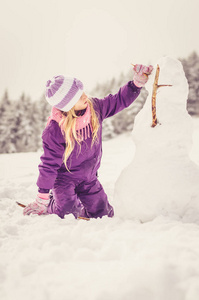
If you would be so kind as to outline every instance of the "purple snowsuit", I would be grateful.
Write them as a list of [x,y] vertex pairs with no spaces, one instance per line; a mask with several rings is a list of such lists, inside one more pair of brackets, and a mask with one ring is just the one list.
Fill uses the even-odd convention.
[[74,149],[66,162],[70,172],[68,172],[63,162],[63,157],[65,150],[65,140],[57,121],[51,120],[49,125],[45,129],[42,134],[44,154],[41,157],[41,162],[39,165],[39,176],[37,182],[40,192],[52,190],[51,199],[48,208],[48,213],[54,213],[63,218],[67,214],[72,213],[76,218],[79,216],[94,218],[101,217],[105,215],[112,217],[114,214],[113,208],[109,203],[102,186],[97,178],[97,170],[99,169],[102,155],[102,121],[106,118],[114,115],[130,105],[139,95],[141,88],[136,87],[132,80],[120,89],[118,93],[114,95],[109,95],[102,99],[92,98],[94,108],[98,117],[100,126],[98,132],[98,142],[91,147],[92,135],[81,143],[81,151],[79,154],[79,146],[76,142]]

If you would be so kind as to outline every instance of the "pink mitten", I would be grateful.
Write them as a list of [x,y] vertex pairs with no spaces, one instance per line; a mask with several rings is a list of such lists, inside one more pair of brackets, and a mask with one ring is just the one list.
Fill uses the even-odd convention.
[[48,214],[47,212],[47,208],[50,200],[49,197],[49,193],[38,193],[37,197],[35,201],[29,204],[24,208],[23,213],[25,215],[36,214],[40,215],[43,214]]
[[150,75],[153,69],[153,67],[154,66],[150,65],[148,67],[144,65],[138,64],[136,64],[133,69],[135,71],[133,79],[134,83],[137,87],[143,87],[147,81],[148,79],[148,75]]

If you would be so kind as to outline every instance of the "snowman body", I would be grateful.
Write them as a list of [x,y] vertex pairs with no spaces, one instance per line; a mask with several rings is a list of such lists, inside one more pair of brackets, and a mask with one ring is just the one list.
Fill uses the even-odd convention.
[[152,127],[152,110],[151,105],[152,91],[155,74],[155,70],[153,71],[146,85],[149,95],[143,108],[136,117],[132,134],[136,149],[135,155],[132,161],[122,172],[115,185],[114,202],[116,214],[121,217],[138,219],[143,222],[149,221],[160,215],[174,215],[179,217],[186,221],[195,221],[199,220],[199,168],[194,162],[190,160],[189,154],[192,147],[192,120],[186,109],[188,94],[188,85],[181,62],[169,57],[163,57],[156,63],[160,66],[160,71],[158,85],[173,85],[158,88],[156,102],[156,107],[158,123],[156,127]]

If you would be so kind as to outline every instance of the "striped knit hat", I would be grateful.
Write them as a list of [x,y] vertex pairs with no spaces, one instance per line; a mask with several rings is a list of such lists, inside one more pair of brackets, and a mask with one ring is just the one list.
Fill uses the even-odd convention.
[[52,79],[47,81],[46,86],[46,99],[50,105],[55,107],[61,110],[66,112],[70,110],[78,101],[82,95],[83,93],[83,85],[81,81],[75,78],[63,76],[64,75],[57,75],[59,76],[54,76]]

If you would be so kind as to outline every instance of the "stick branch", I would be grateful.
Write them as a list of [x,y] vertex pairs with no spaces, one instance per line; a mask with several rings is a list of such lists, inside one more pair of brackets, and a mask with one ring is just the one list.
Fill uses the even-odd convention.
[[156,107],[156,101],[157,89],[160,87],[171,86],[173,85],[158,85],[158,82],[160,69],[159,65],[157,65],[156,74],[155,73],[155,78],[153,86],[152,99],[152,127],[155,127],[157,124]]
[[171,86],[173,85],[158,85],[158,89],[160,87]]
[[16,203],[20,206],[24,208],[27,206],[23,204],[18,202],[17,200]]
[[156,73],[155,75],[155,79],[153,84],[152,101],[152,127],[155,127],[157,124],[156,107],[156,98],[158,86],[158,81],[160,69],[159,65],[157,65]]
[[[17,201],[16,202],[20,207],[24,208],[27,206]],[[91,218],[82,217],[78,217],[76,218],[81,219],[89,221],[90,219]]]

